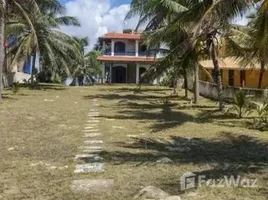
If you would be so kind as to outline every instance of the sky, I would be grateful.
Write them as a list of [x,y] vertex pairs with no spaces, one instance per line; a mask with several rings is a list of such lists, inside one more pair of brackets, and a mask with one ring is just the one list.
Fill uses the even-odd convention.
[[62,4],[64,4],[67,10],[66,15],[74,16],[78,18],[81,24],[81,27],[62,27],[62,30],[68,34],[73,35],[80,37],[89,37],[90,45],[87,50],[93,49],[92,48],[97,41],[98,37],[107,33],[108,32],[120,32],[126,28],[135,28],[137,24],[137,17],[127,21],[124,20],[126,14],[129,10],[131,0],[60,0]]
[[[98,38],[108,32],[122,32],[123,29],[130,28],[134,29],[136,26],[139,18],[134,18],[130,20],[126,21],[124,20],[126,15],[129,10],[131,0],[60,0],[61,3],[65,5],[67,11],[66,15],[74,16],[78,18],[81,24],[81,27],[62,27],[63,31],[70,35],[74,35],[80,37],[88,37],[90,44],[86,51],[91,50],[96,43]],[[245,18],[235,19],[235,23],[246,24],[247,20]]]

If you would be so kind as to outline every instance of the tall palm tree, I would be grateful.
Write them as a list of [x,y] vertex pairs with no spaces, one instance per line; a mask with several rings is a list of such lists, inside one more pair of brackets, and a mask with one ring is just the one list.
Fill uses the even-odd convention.
[[268,52],[268,8],[266,8],[267,1],[262,1],[262,4],[257,4],[256,8],[256,12],[248,17],[250,22],[245,26],[237,25],[233,25],[229,31],[224,34],[222,45],[224,47],[223,51],[226,56],[234,56],[241,60],[241,65],[250,65],[255,66],[258,62],[260,66],[260,71],[258,83],[258,88],[262,88],[263,77],[265,69],[268,65],[268,60],[267,56]]
[[65,25],[73,25],[78,26],[80,25],[76,18],[68,16],[61,16],[56,16],[63,12],[63,8],[58,5],[57,1],[49,0],[45,1],[52,1],[55,5],[53,6],[45,4],[43,1],[38,0],[37,3],[39,7],[36,9],[31,9],[31,3],[22,5],[18,5],[15,1],[15,5],[20,9],[21,15],[12,15],[7,24],[7,35],[14,34],[18,37],[18,45],[10,52],[15,52],[15,56],[12,65],[19,61],[22,57],[33,56],[33,61],[31,82],[33,83],[33,71],[35,70],[35,66],[36,58],[37,54],[44,58],[45,64],[49,65],[54,68],[58,68],[63,67],[61,65],[67,67],[68,55],[77,53],[72,41],[70,43],[71,37],[67,35],[60,31],[60,26]]
[[99,53],[97,45],[95,48],[96,50],[91,51],[87,53],[86,52],[86,48],[89,44],[88,38],[86,37],[83,38],[73,37],[75,41],[75,43],[80,52],[81,58],[82,59],[77,60],[77,61],[74,66],[74,70],[73,74],[78,71],[83,71],[83,73],[88,74],[89,74],[92,76],[96,76],[101,74],[101,64],[97,59],[97,57],[101,54]]
[[[150,20],[147,27],[158,28],[158,24],[167,19],[172,19],[168,26],[172,30],[178,30],[188,29],[191,37],[191,44],[199,46],[201,42],[206,48],[207,55],[212,59],[212,63],[217,76],[217,82],[219,101],[219,109],[223,110],[223,90],[221,76],[219,66],[219,52],[218,39],[221,35],[221,32],[227,30],[231,21],[237,16],[242,14],[254,1],[252,0],[219,0],[215,1],[211,0],[202,0],[204,1],[196,0],[169,0],[159,1],[149,0],[144,3],[140,0],[133,0],[132,5],[132,10],[128,15],[128,17],[136,14],[140,14],[141,18],[140,22],[144,22]],[[198,72],[198,68],[197,66],[196,75],[196,77]]]
[[[23,6],[35,10],[39,13],[40,13],[45,10],[63,11],[64,10],[58,0],[30,0],[26,1],[10,0],[1,0],[0,3],[0,101],[2,98],[2,79],[3,67],[5,58],[4,52],[4,48],[5,28],[5,23],[9,20],[10,14],[18,16],[23,14],[26,19],[27,17],[27,13],[23,8]],[[9,9],[12,11],[8,11],[7,7],[11,7],[13,9]],[[17,11],[21,11],[18,14]]]
[[0,3],[0,102],[2,99],[2,77],[4,61],[4,38],[5,22],[5,10],[6,4],[5,0],[1,0]]

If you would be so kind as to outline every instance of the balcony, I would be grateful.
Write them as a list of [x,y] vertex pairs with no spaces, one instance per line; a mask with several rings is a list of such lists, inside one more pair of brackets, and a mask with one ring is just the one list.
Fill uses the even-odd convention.
[[[140,57],[155,57],[157,55],[155,50],[150,50],[152,51],[144,51],[146,52],[142,51],[142,52],[140,51],[138,55]],[[119,52],[114,52],[114,56],[134,56],[135,58],[136,54],[135,52],[125,51],[121,51]],[[103,55],[108,56],[112,56],[112,53],[110,49],[109,50],[105,50],[103,53]]]
[[114,55],[117,56],[135,56],[136,55],[135,52],[115,52]]

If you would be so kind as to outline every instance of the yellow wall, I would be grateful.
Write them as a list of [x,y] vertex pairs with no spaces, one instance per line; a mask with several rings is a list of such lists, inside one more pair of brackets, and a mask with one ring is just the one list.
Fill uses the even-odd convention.
[[240,70],[234,70],[234,86],[236,87],[240,87],[241,86],[240,83]]
[[[267,70],[264,74],[262,82],[262,88],[268,88],[268,74]],[[258,77],[258,79],[259,79],[259,78]]]
[[224,86],[227,86],[228,84],[228,78],[229,72],[228,74],[229,70],[225,69],[223,69],[222,76],[222,81]]
[[[246,82],[246,83],[245,87],[252,88],[258,88],[259,74],[260,73],[259,70],[245,70]],[[227,86],[229,83],[229,69],[223,69],[222,72],[222,81],[224,86]],[[234,86],[237,87],[241,87],[240,82],[240,69],[234,69]],[[266,71],[263,77],[262,88],[268,88],[268,71]],[[208,81],[208,80],[205,73],[201,71],[200,74],[200,80],[204,81]],[[207,69],[207,70],[212,76],[212,69]]]
[[247,70],[246,73],[246,87],[251,88],[256,88],[258,87],[259,71],[253,70]]
[[[203,81],[209,81],[209,78],[208,78],[206,73],[202,70],[200,70],[200,80]],[[211,74],[212,74],[212,70],[211,69],[207,69],[207,71]]]

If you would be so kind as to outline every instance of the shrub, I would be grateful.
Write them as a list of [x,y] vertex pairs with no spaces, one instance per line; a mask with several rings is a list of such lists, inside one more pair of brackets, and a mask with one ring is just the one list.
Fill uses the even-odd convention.
[[258,116],[259,117],[255,118],[254,117],[253,128],[261,130],[263,130],[263,131],[268,129],[268,103],[266,103],[252,102],[252,107],[255,111],[256,110]]
[[11,85],[11,90],[13,94],[17,94],[18,93],[20,89],[20,85],[19,82],[16,82]]
[[250,100],[251,96],[246,95],[245,91],[244,90],[240,90],[240,91],[236,93],[233,99],[233,103],[232,107],[227,110],[227,112],[234,112],[237,116],[237,117],[241,118],[246,115],[249,115],[252,111],[250,105]]

